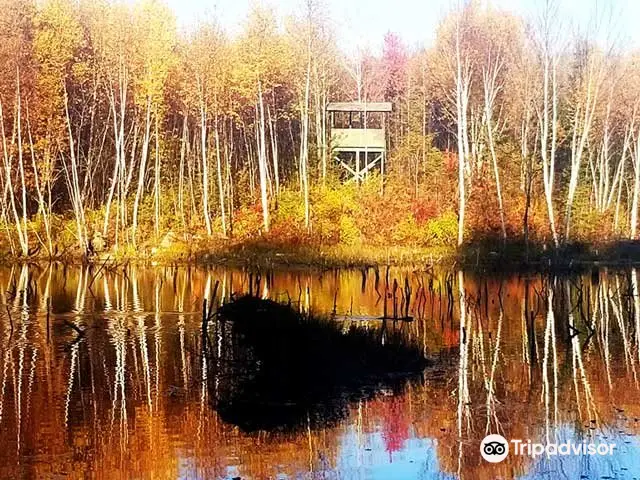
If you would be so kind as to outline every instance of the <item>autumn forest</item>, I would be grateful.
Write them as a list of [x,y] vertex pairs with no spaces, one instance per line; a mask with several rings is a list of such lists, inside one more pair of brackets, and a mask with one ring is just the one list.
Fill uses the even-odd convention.
[[[150,256],[164,252],[181,259],[195,256],[196,252],[257,244],[296,247],[340,247],[363,251],[391,246],[440,251],[490,241],[494,250],[513,243],[528,254],[530,248],[557,250],[573,244],[600,245],[637,238],[640,185],[640,62],[621,40],[602,41],[602,32],[615,32],[615,26],[595,18],[588,29],[571,28],[557,14],[553,1],[541,2],[536,18],[526,19],[470,1],[442,17],[433,41],[422,49],[404,43],[401,33],[390,32],[380,40],[381,48],[342,49],[329,10],[318,0],[302,0],[297,13],[281,19],[268,4],[252,5],[238,33],[230,34],[213,18],[205,18],[187,29],[179,28],[173,12],[162,1],[0,0],[0,255],[9,258],[46,257],[81,257],[105,250],[122,257]],[[392,110],[384,119],[388,154],[383,171],[372,169],[363,181],[348,181],[338,163],[330,141],[329,102],[391,102]]]

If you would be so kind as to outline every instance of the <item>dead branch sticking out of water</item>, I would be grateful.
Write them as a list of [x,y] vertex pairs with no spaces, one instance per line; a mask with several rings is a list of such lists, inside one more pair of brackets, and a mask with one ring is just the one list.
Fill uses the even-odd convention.
[[84,336],[85,332],[83,329],[81,329],[76,325],[68,320],[64,319],[64,324],[76,332],[77,336],[77,338],[82,338],[80,337]]
[[10,328],[10,335],[9,339],[13,335],[14,329],[13,319],[12,318],[9,306],[7,305],[5,305],[8,317]]
[[216,313],[213,309],[217,292],[219,286],[219,282],[217,279],[210,297],[209,307],[207,310],[207,301],[206,297],[203,301],[202,322],[202,348],[205,355],[206,355],[208,347],[209,342],[208,327],[209,323],[214,319]]

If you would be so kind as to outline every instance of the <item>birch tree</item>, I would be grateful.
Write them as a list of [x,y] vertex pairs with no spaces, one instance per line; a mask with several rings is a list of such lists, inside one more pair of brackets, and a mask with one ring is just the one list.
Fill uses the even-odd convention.
[[[59,139],[65,137],[67,128],[65,99],[67,76],[73,65],[84,66],[82,62],[77,62],[75,58],[84,38],[73,3],[67,0],[47,0],[35,16],[35,34],[33,42],[33,50],[36,63],[37,73],[34,98],[28,107],[26,120],[34,184],[36,190],[38,205],[38,213],[42,218],[44,225],[47,251],[51,257],[54,253],[51,222],[51,192],[59,145]],[[80,238],[83,232],[80,228],[77,233]],[[80,241],[81,248],[84,243]]]
[[260,199],[264,232],[268,232],[270,228],[270,216],[269,193],[272,189],[269,173],[266,133],[267,128],[265,100],[277,84],[277,78],[286,72],[281,69],[286,63],[281,60],[287,58],[283,42],[281,37],[276,30],[276,23],[273,11],[260,7],[256,7],[250,12],[244,33],[239,42],[239,64],[236,68],[235,76],[243,93],[248,99],[253,97],[254,105],[255,138],[260,187]]
[[[131,12],[127,7],[120,5],[109,8],[100,4],[95,4],[89,12],[90,17],[93,21],[90,30],[91,41],[95,48],[95,59],[102,90],[107,98],[109,110],[109,122],[113,137],[114,152],[110,178],[105,205],[105,210],[102,228],[102,234],[106,237],[109,231],[111,207],[116,191],[116,187],[123,174],[122,169],[126,163],[125,140],[125,128],[129,118],[129,113],[127,109],[130,97],[132,70],[132,48],[134,43],[132,34],[133,30]],[[137,219],[137,210],[134,206],[135,216]]]
[[137,103],[145,109],[145,134],[143,142],[143,152],[140,163],[137,188],[134,202],[133,213],[132,237],[135,245],[138,220],[138,211],[143,192],[149,146],[152,115],[155,128],[155,156],[153,189],[154,193],[154,224],[156,237],[159,233],[160,213],[160,180],[161,174],[160,149],[160,141],[157,127],[162,111],[163,94],[168,73],[172,60],[172,52],[175,42],[175,18],[168,8],[157,3],[152,0],[148,0],[139,5],[136,15],[136,23],[138,31],[138,51],[140,56],[137,60],[138,72],[135,92]]
[[223,235],[227,236],[227,220],[224,193],[219,127],[221,112],[220,98],[222,93],[226,61],[225,57],[230,53],[225,49],[225,41],[219,27],[214,23],[203,23],[198,28],[190,43],[187,61],[195,83],[194,87],[197,107],[199,117],[202,189],[202,206],[205,225],[208,235],[212,234],[212,229],[209,203],[210,185],[209,152],[210,124],[213,124],[213,140],[215,144],[215,151],[218,195],[222,229]]
[[542,15],[540,46],[540,51],[542,94],[541,99],[536,106],[539,127],[540,153],[542,160],[542,166],[544,193],[550,229],[555,248],[559,247],[559,238],[557,233],[553,200],[555,173],[555,165],[558,137],[558,78],[557,73],[559,58],[556,45],[558,40],[553,23],[556,11],[551,0],[546,0],[545,8]]
[[468,154],[469,150],[467,122],[467,118],[471,81],[471,66],[470,59],[466,56],[462,46],[462,24],[461,26],[462,17],[460,11],[456,16],[455,35],[455,92],[458,156],[458,238],[457,242],[460,247],[464,242],[465,207],[466,203],[465,172],[468,165]]
[[604,70],[601,56],[591,45],[584,45],[582,51],[578,53],[576,79],[573,96],[573,111],[571,141],[571,163],[570,178],[567,196],[565,219],[565,232],[564,239],[565,243],[570,239],[570,232],[572,208],[578,183],[580,168],[591,130]]
[[506,242],[507,235],[503,202],[502,191],[494,138],[496,126],[493,121],[493,114],[496,98],[503,86],[498,83],[503,64],[502,60],[499,58],[492,59],[490,55],[487,64],[483,68],[484,113],[488,144],[491,155],[495,180],[503,242]]
[[27,188],[25,176],[25,157],[23,147],[23,96],[24,92],[22,87],[24,64],[28,65],[28,56],[30,52],[29,40],[32,33],[32,27],[29,21],[31,13],[30,4],[20,0],[5,0],[0,6],[4,21],[0,25],[0,35],[2,39],[0,46],[0,71],[5,82],[0,89],[0,124],[2,139],[4,174],[2,197],[2,204],[7,206],[10,212],[5,212],[5,217],[11,216],[18,240],[21,257],[29,257],[29,237],[27,221],[28,213],[27,198]]

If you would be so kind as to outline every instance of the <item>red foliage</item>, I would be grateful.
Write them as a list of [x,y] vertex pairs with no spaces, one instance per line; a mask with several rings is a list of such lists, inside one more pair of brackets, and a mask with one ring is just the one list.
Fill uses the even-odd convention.
[[280,243],[283,243],[290,246],[302,246],[317,243],[317,238],[308,234],[304,229],[292,222],[282,221],[277,223],[273,223],[267,236],[265,237],[275,240]]
[[418,224],[425,224],[429,220],[437,216],[438,212],[438,208],[434,200],[422,198],[413,201],[412,210],[414,217]]
[[457,173],[458,163],[458,158],[457,153],[456,153],[452,151],[446,151],[444,152],[445,158],[445,162],[446,168],[449,173],[456,171]]
[[360,230],[369,243],[383,245],[388,244],[397,226],[397,223],[406,217],[407,213],[413,212],[413,200],[410,192],[405,188],[398,188],[393,185],[389,185],[385,191],[384,196],[374,195],[363,195],[358,199],[361,206],[361,210],[367,214],[356,219]]
[[405,48],[397,34],[389,32],[385,35],[384,39],[382,63],[384,75],[385,99],[389,101],[395,100],[405,89],[405,84],[407,64],[407,54]]
[[402,397],[394,397],[383,403],[383,429],[382,434],[385,444],[386,449],[390,455],[394,452],[400,451],[404,442],[409,438],[409,431],[410,421],[407,415],[408,410],[404,404]]

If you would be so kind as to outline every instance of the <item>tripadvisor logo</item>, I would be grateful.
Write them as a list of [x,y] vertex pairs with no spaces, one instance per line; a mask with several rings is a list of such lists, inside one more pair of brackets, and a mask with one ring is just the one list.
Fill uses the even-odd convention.
[[509,445],[507,440],[499,434],[492,434],[485,437],[482,442],[480,448],[480,453],[485,460],[491,463],[498,463],[504,460],[507,456],[509,452]]
[[578,443],[570,441],[559,443],[551,443],[545,444],[513,439],[510,441],[506,440],[502,435],[492,434],[485,437],[482,441],[480,447],[481,456],[487,461],[491,463],[498,463],[504,460],[509,454],[509,443],[511,443],[512,451],[514,455],[529,456],[533,458],[544,455],[548,457],[554,456],[581,455],[585,455],[589,456],[594,455],[613,455],[616,444],[610,443]]

